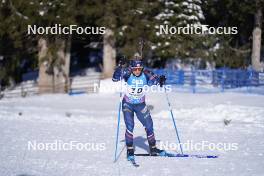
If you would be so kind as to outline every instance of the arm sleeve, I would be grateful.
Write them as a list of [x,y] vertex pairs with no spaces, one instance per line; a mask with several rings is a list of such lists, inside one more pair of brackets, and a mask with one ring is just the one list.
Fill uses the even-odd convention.
[[152,71],[148,70],[144,70],[144,74],[146,75],[148,83],[149,86],[154,85],[159,85],[160,79],[159,80],[159,75],[154,74]]

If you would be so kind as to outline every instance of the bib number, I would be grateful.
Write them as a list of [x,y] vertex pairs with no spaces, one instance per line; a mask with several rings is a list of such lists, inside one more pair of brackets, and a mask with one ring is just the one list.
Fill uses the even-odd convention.
[[143,89],[144,88],[132,88],[131,94],[138,94],[142,93]]

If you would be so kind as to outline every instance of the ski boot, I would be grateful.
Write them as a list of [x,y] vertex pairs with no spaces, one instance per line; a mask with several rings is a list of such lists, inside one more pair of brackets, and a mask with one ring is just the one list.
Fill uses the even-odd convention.
[[154,145],[155,146],[150,146],[150,155],[153,156],[166,156],[166,151],[165,150],[161,150],[159,149]]
[[134,148],[132,147],[127,147],[127,160],[130,161],[134,160],[135,159],[134,154]]

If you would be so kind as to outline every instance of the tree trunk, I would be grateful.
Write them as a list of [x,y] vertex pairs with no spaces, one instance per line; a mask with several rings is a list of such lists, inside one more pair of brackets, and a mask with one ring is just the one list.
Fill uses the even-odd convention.
[[71,41],[71,37],[64,39],[58,38],[56,43],[58,47],[57,56],[58,61],[58,65],[55,67],[54,68],[55,77],[56,93],[63,93],[68,92],[69,88],[69,81],[70,63],[70,55]]
[[38,41],[38,46],[39,70],[39,75],[38,82],[39,92],[40,94],[47,93],[53,93],[54,91],[54,79],[53,74],[48,74],[47,72],[49,68],[49,60],[52,58],[48,58],[48,44],[47,39],[43,38],[40,38]]
[[261,36],[262,30],[261,32],[262,15],[262,11],[261,6],[257,6],[257,10],[255,14],[255,26],[252,35],[253,35],[252,52],[252,57],[251,55],[252,61],[252,65],[254,69],[258,71],[262,71],[263,69],[260,61],[261,49]]
[[50,52],[48,52],[48,43],[46,39],[42,38],[40,38],[38,42],[39,52],[39,92],[40,94],[47,93],[63,93],[68,92],[69,86],[69,81],[70,59],[71,37],[70,37],[66,39],[62,38],[57,38],[55,42],[56,48],[57,46],[57,52],[56,50],[55,55],[50,55]]
[[116,52],[115,43],[114,34],[112,30],[110,29],[106,29],[106,33],[104,35],[104,40],[103,57],[103,68],[104,78],[108,78],[112,77],[114,71],[115,65]]
[[65,55],[65,59],[64,72],[65,70],[64,75],[66,81],[65,84],[65,92],[69,92],[70,86],[70,65],[71,49],[71,39],[72,39],[70,35],[66,42]]

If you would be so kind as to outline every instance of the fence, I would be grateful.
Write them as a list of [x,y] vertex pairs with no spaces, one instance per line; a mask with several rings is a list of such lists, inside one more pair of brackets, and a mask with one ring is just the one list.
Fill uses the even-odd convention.
[[[84,76],[79,76],[71,77],[70,79],[69,92],[67,92],[71,95],[73,94],[84,93],[93,93],[98,92],[98,86],[96,90],[95,88],[94,84],[99,85],[101,77],[101,73],[94,72],[96,73],[89,73],[88,75]],[[30,81],[22,82],[18,84],[12,88],[8,88],[6,89],[2,92],[0,92],[0,99],[2,98],[6,98],[23,97],[35,95],[39,93],[39,86],[37,80],[32,80]],[[63,84],[54,85],[55,87],[59,87],[64,86],[64,82]],[[43,87],[49,89],[55,88],[54,87],[46,86],[48,87]]]
[[[193,92],[203,92],[207,93],[214,92],[222,92],[235,89],[240,88],[247,92],[254,92],[264,94],[264,88],[260,86],[264,86],[264,72],[257,72],[253,70],[230,69],[208,70],[188,70],[190,71],[183,70],[161,69],[154,69],[153,71],[157,74],[161,75],[165,75],[167,78],[166,84],[174,85],[175,88],[180,91]],[[99,91],[94,89],[99,88],[101,76],[101,73],[91,73],[86,76],[77,76],[70,78],[70,86],[69,93],[70,95],[82,93],[94,93]],[[0,94],[0,98],[24,97],[38,94],[38,85],[37,81],[26,81],[28,82],[23,82],[17,85],[12,89],[7,89]],[[258,89],[253,89],[257,87]],[[95,84],[97,85],[95,88]]]
[[198,91],[209,92],[214,91],[225,91],[231,89],[241,88],[245,88],[249,93],[253,87],[257,87],[264,86],[264,72],[259,72],[252,70],[233,69],[229,69],[223,68],[225,69],[211,70],[197,70],[193,69],[188,71],[181,70],[163,69],[153,69],[154,73],[159,74],[164,74],[167,78],[167,84],[173,85],[184,88],[193,92],[194,93]]
[[[70,87],[69,94],[71,95],[83,93],[95,93],[99,91],[100,80],[102,77],[101,73],[98,73],[96,72],[91,74],[91,73],[87,76],[80,76],[72,77],[70,80]],[[94,85],[98,85],[97,87]]]

